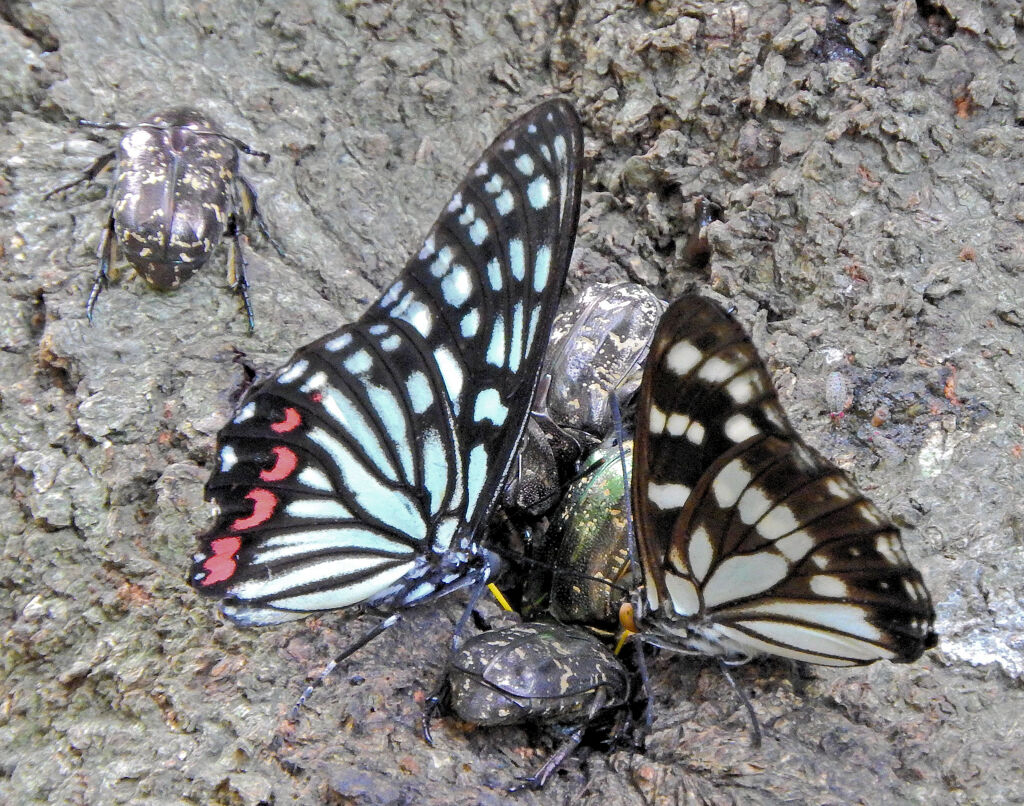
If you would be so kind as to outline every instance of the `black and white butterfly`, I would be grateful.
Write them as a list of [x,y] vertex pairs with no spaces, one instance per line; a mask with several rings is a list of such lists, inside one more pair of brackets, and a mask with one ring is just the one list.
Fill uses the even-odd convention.
[[565,100],[544,102],[506,128],[484,152],[445,207],[422,246],[388,290],[356,321],[300,349],[285,366],[246,395],[218,439],[218,466],[207,484],[207,495],[220,508],[215,526],[201,538],[188,581],[201,593],[220,598],[225,615],[243,625],[276,624],[315,612],[361,604],[395,612],[490,578],[497,560],[474,537],[490,514],[524,430],[576,234],[580,199],[582,136],[578,115]]
[[683,296],[667,308],[656,331],[638,395],[631,489],[643,591],[635,617],[643,641],[679,651],[705,653],[733,663],[764,653],[830,666],[861,665],[884,659],[908,663],[936,644],[933,607],[921,576],[906,556],[899,531],[857,488],[843,472],[804,443],[787,420],[763,361],[741,326],[715,302],[699,296]]

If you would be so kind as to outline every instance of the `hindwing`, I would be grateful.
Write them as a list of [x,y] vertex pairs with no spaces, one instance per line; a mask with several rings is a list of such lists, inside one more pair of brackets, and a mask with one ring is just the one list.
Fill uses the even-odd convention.
[[632,483],[637,536],[652,630],[668,645],[734,657],[768,653],[825,665],[866,664],[882,658],[910,662],[935,643],[933,609],[922,579],[907,557],[899,532],[839,469],[804,443],[786,420],[766,368],[741,326],[711,300],[687,295],[671,305],[660,322],[647,363],[638,402]]
[[222,598],[224,613],[244,624],[275,623],[317,611],[364,603],[387,609],[409,606],[456,588],[481,571],[474,534],[485,521],[504,480],[525,425],[575,238],[580,199],[582,134],[577,114],[567,102],[556,100],[539,105],[502,132],[469,171],[417,252],[390,288],[356,321],[300,349],[284,367],[248,393],[218,439],[218,465],[206,488],[220,510],[215,526],[201,538],[189,582],[202,593]]

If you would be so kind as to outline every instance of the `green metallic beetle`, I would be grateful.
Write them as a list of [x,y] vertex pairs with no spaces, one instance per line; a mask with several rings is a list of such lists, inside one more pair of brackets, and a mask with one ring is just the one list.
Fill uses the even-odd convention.
[[111,194],[111,209],[100,245],[100,264],[85,308],[90,322],[98,295],[107,282],[115,242],[141,277],[158,290],[175,289],[205,264],[224,236],[231,238],[228,278],[233,290],[241,296],[251,331],[255,327],[240,238],[249,222],[254,221],[262,234],[283,257],[282,249],[270,236],[257,204],[256,192],[239,171],[239,150],[268,162],[271,156],[219,131],[210,118],[194,110],[182,108],[154,115],[137,124],[79,122],[81,126],[126,132],[117,148],[99,157],[83,176],[48,193],[45,199],[98,176],[117,158],[115,179]]

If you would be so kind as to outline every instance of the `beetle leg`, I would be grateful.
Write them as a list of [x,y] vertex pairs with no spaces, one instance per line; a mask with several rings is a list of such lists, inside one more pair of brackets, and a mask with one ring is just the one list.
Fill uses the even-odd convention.
[[240,202],[242,213],[246,221],[251,220],[255,222],[262,236],[271,244],[281,257],[285,258],[285,253],[282,247],[270,234],[262,214],[258,206],[257,195],[254,189],[245,178],[239,175],[237,179],[241,187],[241,198]]
[[92,324],[93,318],[93,309],[101,290],[107,286],[109,278],[109,270],[115,237],[114,228],[114,217],[111,213],[101,239],[99,250],[99,267],[94,277],[94,281],[86,305],[86,313],[88,321]]
[[579,726],[574,729],[537,772],[509,789],[510,794],[524,789],[537,790],[542,789],[550,778],[581,743],[584,734],[598,713],[607,705],[609,698],[607,688],[601,687],[597,691],[592,702]]
[[116,155],[115,150],[100,156],[93,163],[83,174],[76,179],[47,192],[42,198],[45,202],[55,195],[78,185],[84,182],[88,182],[93,180],[108,167]]
[[248,283],[245,273],[246,264],[240,240],[240,235],[237,220],[233,217],[230,223],[228,232],[231,237],[228,275],[228,280],[232,290],[241,296],[247,317],[250,334],[254,331],[254,316],[248,292]]

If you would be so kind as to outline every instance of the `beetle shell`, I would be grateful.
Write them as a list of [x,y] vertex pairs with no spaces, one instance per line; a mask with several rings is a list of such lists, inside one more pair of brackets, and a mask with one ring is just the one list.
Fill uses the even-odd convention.
[[549,417],[561,427],[582,430],[602,439],[609,433],[611,426],[609,395],[614,392],[622,403],[628,400],[639,387],[643,365],[657,324],[666,305],[644,286],[632,283],[591,285],[557,316],[541,375],[550,375],[550,388],[545,402]]
[[242,195],[236,185],[240,158],[235,146],[217,134],[215,125],[206,117],[186,109],[149,117],[144,124],[129,130],[118,145],[118,171],[112,198],[114,233],[126,259],[153,287],[164,290],[176,288],[205,264],[229,225],[229,216],[244,207]]
[[556,320],[542,370],[531,426],[525,434],[516,466],[503,494],[503,506],[513,511],[523,511],[536,518],[559,501],[561,480],[573,474],[580,458],[611,432],[610,395],[615,394],[623,405],[638,389],[644,360],[665,304],[644,286],[631,283],[590,285],[582,294],[561,308]]
[[[593,452],[585,463],[599,462],[597,469],[581,478],[569,487],[547,530],[537,538],[533,552],[540,565],[556,569],[549,579],[537,574],[528,581],[523,599],[527,615],[547,608],[553,617],[563,622],[583,624],[600,632],[615,633],[619,624],[619,606],[639,583],[631,568],[626,531],[626,498],[618,445],[604,445]],[[632,464],[632,442],[622,445],[627,467]]]
[[581,630],[553,624],[528,623],[509,628],[482,633],[467,641],[453,657],[449,674],[451,707],[461,719],[481,725],[509,725],[527,722],[572,722],[586,716],[599,696],[605,697],[604,708],[614,708],[626,702],[629,694],[628,674],[622,664],[593,636]]

